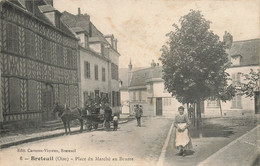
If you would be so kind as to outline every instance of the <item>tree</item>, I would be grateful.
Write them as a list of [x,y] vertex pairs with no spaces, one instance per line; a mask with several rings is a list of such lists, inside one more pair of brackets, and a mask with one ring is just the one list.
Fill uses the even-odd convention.
[[162,61],[164,74],[163,77],[166,89],[181,103],[197,103],[197,125],[199,122],[201,117],[200,106],[200,102],[212,96],[218,96],[220,89],[227,86],[227,78],[229,75],[224,71],[229,67],[227,55],[225,51],[225,47],[224,43],[220,41],[218,36],[213,33],[210,29],[210,22],[204,18],[200,11],[191,10],[188,14],[180,18],[179,22],[181,26],[180,28],[175,24],[172,26],[176,29],[167,34],[169,40],[166,45],[162,46],[162,56],[158,59]]
[[227,85],[219,89],[219,93],[215,96],[213,98],[217,99],[219,102],[220,108],[220,112],[222,118],[222,110],[221,101],[225,102],[230,100],[235,96],[236,92],[236,88],[232,85],[229,85],[225,84]]
[[244,82],[246,83],[239,83],[238,87],[237,88],[238,91],[240,95],[246,95],[246,97],[251,97],[255,96],[255,92],[259,92],[259,83],[260,77],[259,79],[260,73],[260,69],[259,69],[256,71],[255,71],[252,69],[250,69],[250,73],[249,74],[245,74],[241,73],[242,77],[244,77]]

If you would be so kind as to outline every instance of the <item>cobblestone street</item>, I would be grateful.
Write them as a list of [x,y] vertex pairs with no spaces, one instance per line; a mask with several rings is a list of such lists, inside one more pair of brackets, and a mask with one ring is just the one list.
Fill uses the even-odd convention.
[[[127,123],[121,124],[119,130],[107,132],[101,129],[95,131],[80,133],[76,132],[68,136],[57,136],[53,138],[36,141],[6,148],[1,150],[3,152],[4,158],[1,162],[13,165],[22,163],[28,165],[36,163],[35,162],[30,161],[32,156],[38,157],[51,155],[55,158],[60,156],[67,157],[71,160],[69,162],[59,161],[52,161],[56,164],[61,165],[68,163],[72,164],[83,165],[87,162],[96,165],[102,164],[111,165],[156,165],[157,163],[167,136],[169,130],[172,123],[172,119],[157,117],[149,118],[147,117],[142,120],[142,127],[136,127],[136,121],[130,121]],[[211,119],[203,119],[202,129],[198,132],[195,128],[191,128],[191,137],[192,135],[193,148],[189,155],[185,157],[175,156],[177,152],[173,145],[174,139],[174,131],[172,132],[166,152],[165,157],[163,157],[163,165],[167,166],[176,165],[197,165],[206,159],[216,152],[252,129],[260,122],[253,118],[213,118]],[[229,153],[231,154],[239,149],[242,141],[244,148],[248,147],[250,151],[251,144],[257,144],[256,133],[253,133],[252,135],[244,137],[235,144],[239,144],[236,149],[227,148],[225,154]],[[21,152],[17,152],[17,149],[32,150],[42,150],[46,149],[51,150],[58,150],[60,153],[41,152],[37,153]],[[97,161],[99,156],[100,160],[97,164],[97,162],[86,161],[84,162],[75,161],[75,157],[84,158],[90,157]],[[75,150],[76,148],[76,152],[70,153],[62,153],[60,149]],[[218,160],[221,165],[226,165],[223,162],[223,157],[219,156],[213,160]],[[11,152],[13,157],[11,164],[8,159]],[[20,155],[24,158],[28,158],[28,161],[20,161]],[[121,161],[101,161],[104,160],[112,160],[112,158],[116,158]],[[78,130],[78,126],[77,128],[73,128],[73,130]],[[40,164],[45,165],[47,161]],[[232,163],[232,158],[228,161]],[[210,163],[211,159],[206,162]],[[252,154],[256,152],[251,151]],[[227,157],[229,155],[223,155]]]

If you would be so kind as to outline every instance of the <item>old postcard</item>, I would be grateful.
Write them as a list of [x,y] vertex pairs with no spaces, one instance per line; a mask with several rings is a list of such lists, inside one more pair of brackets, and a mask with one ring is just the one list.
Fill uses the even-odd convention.
[[0,145],[0,166],[32,165],[43,166],[47,165],[64,166],[70,165],[99,166],[105,165],[114,166],[189,166],[193,165],[204,166],[255,166],[260,165],[259,137],[260,99],[259,91],[260,19],[260,0],[198,0],[194,1],[166,0],[0,0],[0,130],[1,134]]

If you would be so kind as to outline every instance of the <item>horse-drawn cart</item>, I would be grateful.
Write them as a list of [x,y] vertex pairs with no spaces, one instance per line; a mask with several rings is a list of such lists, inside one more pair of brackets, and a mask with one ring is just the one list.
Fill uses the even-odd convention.
[[84,115],[82,116],[85,121],[86,119],[86,124],[87,130],[91,131],[89,130],[93,129],[97,129],[99,124],[103,124],[104,122],[104,115],[100,114],[92,114],[88,115]]

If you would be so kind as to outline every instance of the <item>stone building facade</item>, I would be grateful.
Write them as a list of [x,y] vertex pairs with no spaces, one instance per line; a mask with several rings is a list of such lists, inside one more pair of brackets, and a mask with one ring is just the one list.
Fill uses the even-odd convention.
[[3,117],[2,121],[4,125],[12,124],[19,124],[26,122],[34,122],[38,123],[54,119],[52,112],[54,102],[65,104],[71,107],[78,107],[78,83],[77,54],[78,40],[60,20],[61,14],[54,8],[52,0],[44,1],[46,0],[29,1],[25,0],[21,1],[15,0],[10,1],[2,1],[0,4],[1,51],[0,49],[1,63],[1,104],[0,113]]
[[[123,81],[121,91],[123,97],[124,94],[124,101],[127,102],[125,109],[128,107],[130,114],[134,114],[134,105],[139,104],[143,106],[144,116],[165,116],[174,117],[174,115],[178,113],[178,107],[183,105],[177,101],[175,97],[174,97],[165,89],[164,82],[162,78],[163,74],[162,67],[152,61],[151,67],[138,69],[136,68],[132,68],[132,64],[130,62],[128,70],[124,69],[120,69],[120,72],[125,72],[120,74],[120,79]],[[127,95],[128,93],[128,97],[126,97]],[[186,113],[186,107],[185,110]]]
[[83,106],[88,97],[94,98],[96,96],[102,97],[106,96],[109,100],[111,105],[114,112],[121,112],[120,101],[118,71],[118,67],[120,54],[117,50],[117,39],[112,35],[103,35],[93,24],[90,20],[90,16],[86,14],[81,14],[79,7],[78,11],[78,15],[74,15],[65,11],[62,16],[62,20],[79,39],[79,55],[80,87],[79,93],[80,99],[80,106]]
[[[255,71],[259,70],[260,64],[259,65],[260,45],[260,38],[247,40],[237,41],[232,42],[232,38],[226,40],[226,41],[230,47],[227,50],[229,60],[232,64],[226,71],[230,76],[231,81],[228,82],[235,86],[240,84],[238,83],[246,83],[242,74],[249,74],[251,70]],[[208,100],[204,102],[205,112],[203,116],[209,117],[216,116],[220,116],[220,103],[222,108],[223,116],[251,116],[257,113],[260,113],[259,107],[259,91],[255,97],[247,97],[244,95],[235,94],[237,95],[230,101],[224,102],[213,100]],[[256,105],[258,105],[258,109],[257,110]]]

